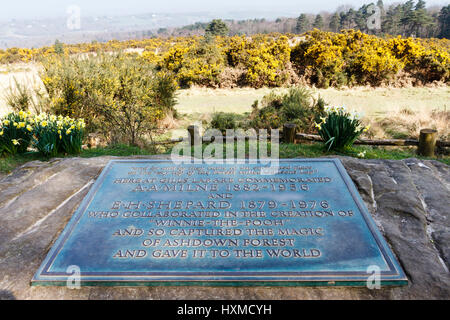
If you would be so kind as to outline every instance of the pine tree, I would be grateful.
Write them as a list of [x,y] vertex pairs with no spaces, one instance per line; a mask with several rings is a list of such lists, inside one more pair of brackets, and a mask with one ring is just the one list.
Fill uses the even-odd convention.
[[319,14],[317,14],[315,20],[313,24],[313,27],[319,29],[323,29],[324,25],[323,17]]
[[340,20],[342,28],[349,29],[353,28],[354,24],[355,13],[354,9],[349,9],[347,13],[342,12],[340,15]]
[[442,8],[439,14],[438,18],[440,29],[439,37],[442,38],[450,39],[450,4]]
[[295,31],[297,34],[301,34],[309,30],[309,21],[306,15],[307,14],[302,14],[298,17],[296,26]]
[[367,32],[368,30],[367,25],[367,21],[370,15],[369,13],[368,15],[368,7],[371,5],[364,5],[358,9],[359,10],[355,12],[354,17],[354,21],[356,25],[356,28],[364,32]]
[[64,54],[64,44],[60,41],[57,39],[56,38],[54,45],[54,50],[56,54]]
[[329,26],[330,30],[334,32],[338,32],[339,31],[341,27],[339,14],[338,13],[334,13],[330,20]]
[[405,36],[411,36],[413,32],[413,22],[415,18],[414,5],[414,0],[408,0],[407,2],[402,5],[402,15],[401,22],[405,31],[403,34]]
[[403,9],[402,5],[399,5],[395,6],[391,6],[386,13],[386,15],[382,25],[382,30],[385,34],[386,33],[394,35],[403,33],[402,32],[402,25],[401,21],[403,16]]
[[213,19],[208,25],[205,31],[205,33],[207,37],[216,36],[224,36],[228,35],[229,31],[229,29],[225,22],[224,22],[220,19]]
[[419,0],[415,6],[413,0],[409,0],[409,1],[405,3],[404,16],[402,22],[406,24],[406,27],[408,31],[409,35],[420,37],[422,35],[421,32],[424,28],[433,24],[432,18],[428,13],[426,9],[426,5],[424,0]]

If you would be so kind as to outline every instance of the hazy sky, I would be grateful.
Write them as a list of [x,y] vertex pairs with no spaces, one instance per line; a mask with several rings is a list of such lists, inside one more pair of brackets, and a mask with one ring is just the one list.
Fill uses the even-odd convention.
[[[229,11],[246,11],[253,8],[260,10],[273,10],[277,12],[286,11],[291,12],[295,15],[300,12],[313,13],[321,11],[333,11],[340,5],[350,4],[358,7],[365,3],[370,3],[370,0],[257,0],[156,0],[48,0],[3,0],[2,7],[0,11],[0,19],[28,19],[66,16],[66,10],[69,5],[78,5],[81,9],[83,15],[109,15],[132,14],[155,12],[189,12],[198,11],[219,12],[224,10]],[[428,0],[426,5],[447,5],[449,0]],[[406,0],[395,1],[385,0],[384,3],[389,4],[395,2],[405,2]]]

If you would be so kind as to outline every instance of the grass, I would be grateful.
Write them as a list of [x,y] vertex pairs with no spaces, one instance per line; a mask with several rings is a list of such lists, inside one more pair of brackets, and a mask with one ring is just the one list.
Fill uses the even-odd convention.
[[17,167],[27,162],[28,162],[36,160],[42,160],[45,158],[36,152],[20,155],[0,157],[0,175],[9,173],[11,171]]
[[[84,150],[78,155],[57,155],[62,158],[78,156],[84,158],[88,158],[104,156],[118,156],[123,157],[127,156],[144,155],[153,155],[156,153],[152,150],[144,149],[134,146],[130,146],[122,144],[107,147],[95,148]],[[0,157],[0,175],[7,174],[19,166],[31,161],[39,160],[40,161],[47,161],[50,159],[43,156],[37,152],[31,152],[26,154],[11,156],[6,156]]]
[[79,156],[84,158],[88,158],[104,156],[124,156],[147,155],[154,155],[155,152],[147,149],[143,149],[136,146],[131,146],[123,144],[116,145],[111,145],[113,146],[95,148],[83,150]]
[[[416,152],[416,148],[401,147],[384,147],[362,146],[353,146],[344,150],[334,151],[327,151],[322,143],[310,143],[306,144],[279,144],[279,158],[282,159],[295,158],[299,157],[304,158],[316,158],[326,156],[348,156],[358,158],[360,153],[365,153],[363,159],[381,159],[398,160],[410,158],[416,158],[424,160],[436,160],[444,163],[450,166],[450,157],[446,156],[440,156],[433,158],[429,158],[418,156]],[[245,149],[245,156],[248,157],[249,153],[249,147],[248,142],[246,142]],[[233,145],[235,157],[237,154],[237,146],[236,143]],[[227,145],[224,145],[224,154],[226,154]],[[203,151],[207,145],[203,143]],[[268,148],[270,151],[270,146]]]
[[[447,86],[430,88],[424,87],[402,88],[381,88],[359,87],[343,89],[342,90],[333,88],[323,89],[312,89],[316,95],[320,94],[330,105],[344,105],[359,112],[363,112],[367,117],[381,116],[389,114],[394,109],[408,108],[414,111],[448,110],[450,106],[450,91]],[[179,90],[178,99],[177,111],[182,114],[210,115],[216,112],[230,112],[242,114],[246,112],[251,112],[251,105],[255,100],[259,100],[272,90],[267,88],[257,89],[246,88],[226,89],[190,88],[192,89]],[[277,91],[282,92],[288,91],[284,88],[278,88]]]
[[[322,143],[316,143],[312,144],[280,144],[279,158],[294,158],[298,157],[309,158],[313,158],[336,155],[358,157],[359,153],[365,152],[364,159],[387,159],[398,160],[415,157],[421,159],[438,160],[450,166],[450,157],[446,156],[441,156],[438,158],[426,158],[418,156],[415,152],[415,148],[380,147],[362,146],[354,146],[345,150],[327,152]],[[78,156],[84,158],[88,158],[104,156],[121,156],[121,157],[141,155],[170,154],[171,148],[158,151],[120,144],[112,146],[95,148],[84,150]],[[7,174],[19,166],[27,162],[36,160],[43,161],[50,160],[36,152],[32,152],[23,155],[5,156],[0,158],[0,176]],[[248,143],[246,143],[246,156],[248,156]],[[237,154],[237,147],[234,143],[235,154]],[[61,155],[59,157],[72,157],[72,155],[67,156]],[[208,145],[204,144],[204,148]]]

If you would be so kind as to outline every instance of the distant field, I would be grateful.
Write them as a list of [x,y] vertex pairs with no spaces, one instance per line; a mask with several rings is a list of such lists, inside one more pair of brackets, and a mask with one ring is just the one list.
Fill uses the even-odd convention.
[[[371,88],[361,87],[350,89],[338,90],[333,88],[325,89],[313,89],[316,95],[320,95],[331,105],[344,105],[348,108],[363,112],[366,117],[382,116],[392,111],[406,107],[414,111],[449,110],[450,106],[450,87],[421,88]],[[196,114],[198,117],[205,118],[216,112],[226,112],[241,113],[250,112],[252,103],[256,100],[260,100],[265,95],[269,93],[272,89],[214,89],[194,88],[179,91],[177,110],[183,114]],[[276,89],[280,92],[286,91],[288,89]]]

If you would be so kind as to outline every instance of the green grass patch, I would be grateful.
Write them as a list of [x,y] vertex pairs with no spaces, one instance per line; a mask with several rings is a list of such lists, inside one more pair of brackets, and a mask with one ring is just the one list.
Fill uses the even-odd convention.
[[[384,159],[399,160],[409,158],[414,158],[436,160],[444,163],[450,165],[450,156],[439,156],[436,158],[427,158],[421,157],[416,154],[415,148],[400,148],[394,147],[390,148],[384,147],[356,146],[338,151],[326,151],[322,143],[314,143],[312,144],[280,144],[279,153],[279,158],[295,158],[299,157],[308,158],[316,158],[324,156],[332,156],[334,155],[347,156],[358,158],[360,154],[364,153],[364,159]],[[141,155],[170,154],[171,148],[165,148],[157,150],[144,149],[134,146],[130,146],[121,144],[105,147],[101,147],[85,150],[80,153],[78,157],[88,158],[104,156],[116,156],[123,157]],[[3,157],[0,158],[0,174],[7,174],[19,166],[34,160],[48,161],[49,159],[36,152],[29,153],[20,155]],[[245,143],[245,156],[248,157],[249,153],[249,142]],[[237,144],[233,145],[235,157],[237,154]],[[227,145],[224,145],[224,154],[226,154]],[[59,155],[59,157],[73,157],[71,156]],[[209,145],[204,143],[203,150]]]
[[119,144],[105,147],[100,147],[89,149],[83,150],[80,155],[80,157],[87,158],[97,157],[104,156],[124,156],[147,155],[153,155],[157,153],[152,150],[140,148],[136,146],[131,146],[123,144]]
[[[157,152],[153,150],[140,148],[135,146],[131,146],[123,144],[116,145],[105,147],[101,147],[84,150],[78,155],[75,155],[83,158],[88,158],[104,156],[117,156],[122,157],[140,155],[146,155],[163,154],[165,150]],[[0,157],[0,174],[7,174],[19,166],[31,161],[37,160],[42,161],[47,161],[50,159],[37,152],[31,152],[24,154],[18,154],[14,156],[10,156]],[[63,158],[68,157],[74,157],[74,155],[67,155],[58,154],[57,157]]]
[[17,167],[31,161],[38,160],[42,160],[43,158],[39,153],[35,152],[31,153],[23,154],[18,154],[14,156],[12,156],[0,157],[0,174],[4,174],[8,173]]
[[[308,158],[316,158],[326,156],[332,156],[336,155],[341,156],[347,156],[364,159],[379,159],[400,160],[410,158],[416,158],[424,160],[436,160],[444,163],[450,166],[450,157],[446,156],[440,156],[433,158],[429,158],[418,156],[415,148],[384,147],[362,146],[354,146],[341,150],[334,150],[328,151],[322,143],[306,144],[279,144],[279,158],[295,158],[299,157]],[[245,157],[249,157],[249,144],[246,140],[245,147]],[[235,158],[237,156],[237,145],[236,142],[233,146]],[[231,146],[224,144],[223,154],[226,155],[226,149]],[[203,153],[208,144],[203,144]],[[191,150],[191,154],[195,154],[193,148]],[[259,155],[259,145],[257,151]],[[182,157],[183,152],[179,153]],[[211,155],[215,156],[214,151]],[[270,145],[268,149],[270,150]]]

